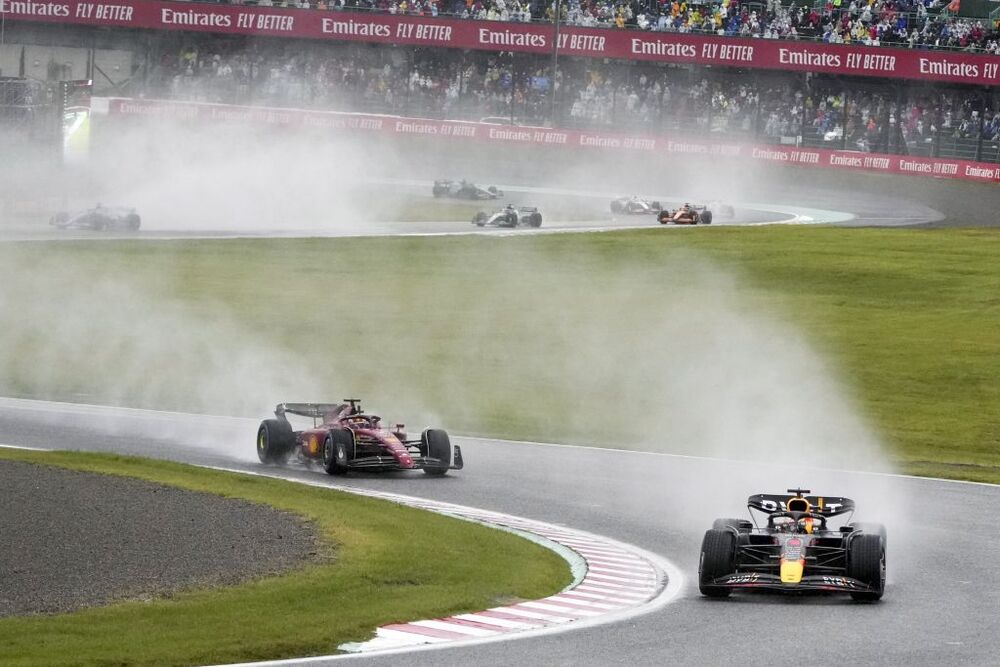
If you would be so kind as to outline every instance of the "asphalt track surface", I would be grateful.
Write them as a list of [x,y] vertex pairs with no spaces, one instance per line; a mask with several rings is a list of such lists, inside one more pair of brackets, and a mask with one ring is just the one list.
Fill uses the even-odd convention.
[[[1000,487],[865,473],[838,472],[614,450],[456,438],[463,448],[467,469],[439,480],[418,474],[356,475],[332,480],[321,472],[293,466],[268,472],[335,486],[393,492],[507,513],[584,530],[628,543],[665,557],[686,574],[680,597],[658,611],[623,622],[546,636],[410,654],[350,657],[349,661],[370,664],[510,665],[711,664],[840,664],[977,665],[996,664],[996,637],[1000,635],[1000,538],[995,519]],[[722,601],[702,599],[695,584],[700,539],[712,516],[740,515],[742,501],[748,494],[804,483],[825,494],[854,496],[862,512],[858,520],[883,520],[889,531],[887,596],[879,604],[859,604],[838,596],[737,595]],[[0,400],[0,442],[13,445],[107,451],[259,472],[252,447],[256,421],[140,411],[103,411],[58,404],[27,404]]]
[[[481,235],[519,235],[598,232],[654,228],[679,230],[693,227],[689,225],[659,225],[654,215],[612,215],[608,210],[610,201],[617,195],[570,188],[542,188],[504,184],[505,195],[502,199],[479,202],[480,208],[489,212],[510,203],[517,206],[538,206],[543,213],[566,202],[576,202],[583,215],[570,218],[564,215],[547,216],[539,229],[527,228],[505,229],[493,227],[478,227],[464,220],[382,222],[378,221],[358,221],[350,224],[297,226],[293,220],[280,227],[269,225],[239,225],[234,229],[178,225],[176,220],[145,219],[141,230],[136,232],[112,230],[58,229],[38,219],[9,222],[0,227],[0,242],[19,241],[64,241],[128,239],[151,240],[256,238],[286,238]],[[856,216],[843,211],[793,206],[780,206],[750,202],[739,202],[732,216],[716,215],[712,225],[717,226],[738,225],[852,223]],[[424,196],[429,203],[436,203],[429,193],[433,182],[393,180],[374,184],[407,195],[416,203]],[[649,195],[649,200],[661,200],[665,207],[677,207],[684,201],[681,194],[660,193]]]

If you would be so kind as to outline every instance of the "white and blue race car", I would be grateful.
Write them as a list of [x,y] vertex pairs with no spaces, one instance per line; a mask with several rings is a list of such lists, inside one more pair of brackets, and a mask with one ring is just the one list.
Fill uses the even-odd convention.
[[537,207],[516,207],[509,205],[493,212],[481,211],[474,216],[472,223],[477,226],[482,227],[488,226],[505,228],[528,227],[539,228],[542,223],[542,216]]

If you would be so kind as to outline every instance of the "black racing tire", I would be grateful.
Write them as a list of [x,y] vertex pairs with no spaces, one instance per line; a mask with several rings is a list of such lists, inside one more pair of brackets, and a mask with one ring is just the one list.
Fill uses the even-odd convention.
[[447,474],[452,462],[452,448],[449,437],[446,431],[438,429],[425,429],[421,436],[421,449],[424,455],[441,461],[440,465],[425,466],[423,470],[427,475],[440,476]]
[[432,191],[433,192],[433,196],[438,198],[443,196],[448,192],[446,187],[435,184]]
[[662,208],[661,203],[658,201],[654,201],[650,203],[650,209],[655,212],[659,212]]
[[848,525],[854,528],[855,531],[859,531],[865,534],[875,534],[880,536],[882,540],[883,549],[887,549],[887,532],[885,527],[883,524],[875,522],[851,522]]
[[57,212],[50,220],[50,224],[59,228],[65,228],[69,220],[69,213],[65,212]]
[[702,543],[699,567],[699,590],[704,596],[716,598],[728,597],[731,592],[729,588],[711,585],[711,581],[719,577],[734,573],[736,564],[736,535],[730,530],[711,529],[706,532]]
[[713,214],[711,210],[704,210],[699,217],[699,222],[702,224],[711,225],[713,218]]
[[869,586],[873,590],[864,592],[852,592],[851,597],[856,601],[872,602],[880,600],[884,592],[886,572],[885,545],[880,535],[872,533],[862,533],[850,540],[847,575]]
[[518,217],[517,213],[510,213],[505,216],[503,226],[512,228],[517,227],[518,223]]
[[713,523],[713,530],[723,530],[727,528],[732,528],[741,533],[749,533],[752,528],[752,522],[746,519],[728,518],[718,518]]
[[488,186],[487,191],[495,198],[501,196],[503,193],[495,186]]
[[529,225],[534,228],[540,228],[542,224],[542,217],[540,213],[536,212],[531,214],[529,218]]
[[657,219],[660,224],[667,224],[671,222],[671,217],[668,211],[664,210],[658,213]]
[[291,426],[287,421],[276,419],[263,420],[258,430],[257,439],[257,452],[260,462],[267,464],[284,464],[295,447],[295,436]]
[[481,227],[484,226],[488,216],[485,212],[481,211],[476,213],[472,221],[476,225]]
[[349,458],[349,453],[354,447],[354,437],[351,431],[341,428],[335,428],[328,432],[323,445],[323,462],[324,470],[330,475],[343,475],[348,472]]
[[610,210],[612,214],[620,214],[624,212],[623,206],[621,202],[617,200],[613,200],[610,204]]
[[141,219],[139,215],[134,213],[128,215],[125,220],[128,230],[133,231],[139,231],[141,224]]

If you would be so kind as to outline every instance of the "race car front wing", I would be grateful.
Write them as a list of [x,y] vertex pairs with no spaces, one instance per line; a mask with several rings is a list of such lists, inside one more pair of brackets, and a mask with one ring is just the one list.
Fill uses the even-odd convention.
[[[419,456],[411,456],[413,466],[408,468],[401,465],[395,457],[388,455],[379,455],[375,456],[368,456],[352,459],[346,464],[349,469],[406,470],[418,470],[427,467],[438,467],[441,462],[438,458]],[[453,462],[447,469],[453,470],[460,470],[464,467],[464,463],[460,446],[454,445]]]
[[716,578],[712,581],[710,585],[736,589],[758,589],[788,592],[803,591],[828,591],[853,593],[864,592],[874,592],[871,587],[853,578],[839,575],[815,575],[805,576],[797,583],[783,583],[779,575],[773,574],[753,572],[749,573],[735,573]]

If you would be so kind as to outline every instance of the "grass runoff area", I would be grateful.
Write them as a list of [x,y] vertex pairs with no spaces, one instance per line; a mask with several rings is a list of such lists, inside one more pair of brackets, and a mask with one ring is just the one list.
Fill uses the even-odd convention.
[[37,615],[0,619],[0,664],[8,666],[54,664],[95,665],[145,665],[206,664],[334,653],[341,642],[368,640],[374,628],[387,623],[482,609],[520,598],[539,598],[555,593],[572,580],[565,561],[550,550],[506,532],[388,502],[272,479],[226,473],[160,461],[73,452],[34,452],[0,449],[0,458],[138,478],[177,487],[270,505],[310,520],[331,556],[286,574],[229,587],[183,591],[161,599],[117,603],[59,615]]
[[[465,434],[636,448],[651,414],[666,400],[644,395],[638,379],[662,352],[693,343],[685,327],[660,337],[639,335],[691,320],[693,332],[699,316],[721,293],[732,294],[746,312],[775,312],[818,351],[855,406],[886,444],[902,472],[1000,483],[1000,229],[858,229],[773,226],[748,228],[654,229],[612,233],[501,237],[488,234],[458,237],[23,244],[0,247],[0,263],[19,262],[25,273],[47,277],[23,280],[6,301],[20,315],[7,326],[1,391],[6,394],[211,412],[247,410],[223,400],[254,393],[262,406],[285,400],[317,400],[359,395],[386,418]],[[256,381],[225,381],[246,359],[214,359],[215,349],[186,353],[185,327],[229,350],[248,344]],[[149,320],[165,311],[161,304],[181,305],[187,319],[158,343],[134,328],[133,318]],[[133,291],[102,297],[98,285],[109,283]],[[711,335],[739,337],[739,332],[720,329]],[[698,454],[696,443],[673,451]],[[87,327],[73,328],[73,319],[87,319]],[[114,307],[131,315],[116,321]]]

